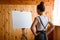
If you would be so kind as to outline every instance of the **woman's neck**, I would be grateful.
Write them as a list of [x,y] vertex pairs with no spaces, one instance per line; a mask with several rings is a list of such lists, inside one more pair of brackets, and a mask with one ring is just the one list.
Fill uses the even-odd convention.
[[44,14],[42,12],[38,14],[40,15],[40,16]]

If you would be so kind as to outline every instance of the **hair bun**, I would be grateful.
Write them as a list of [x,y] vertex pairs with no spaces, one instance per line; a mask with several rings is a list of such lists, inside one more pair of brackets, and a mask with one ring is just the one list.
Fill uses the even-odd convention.
[[38,8],[41,12],[45,11],[45,9],[44,2],[42,0],[38,6],[37,4],[37,10]]
[[42,0],[39,5],[44,5],[44,2]]

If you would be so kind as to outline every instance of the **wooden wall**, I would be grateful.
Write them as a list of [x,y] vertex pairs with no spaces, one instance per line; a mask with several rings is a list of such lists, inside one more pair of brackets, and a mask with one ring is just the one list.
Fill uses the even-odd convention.
[[60,40],[60,26],[57,26],[57,24],[54,30],[54,40]]
[[[13,5],[14,4],[14,1],[13,4],[12,3],[11,4],[7,2],[7,4],[3,4],[6,3],[6,1],[4,2],[4,1],[2,1],[0,2],[0,40],[21,40],[21,34],[22,34],[22,31],[21,28],[20,29],[15,29],[12,27],[12,15],[11,15],[13,10],[16,10],[16,11],[30,11],[32,13],[32,22],[37,15],[37,12],[36,12],[36,5],[35,4],[30,4],[29,3],[27,5],[25,3],[21,3],[21,6],[20,3],[17,4],[15,3],[15,5]],[[52,0],[47,1],[45,0],[46,2],[45,2],[46,10],[45,13],[52,20],[52,14],[53,14],[53,4],[54,4],[54,1]],[[32,33],[30,29],[25,29],[25,34],[27,36],[28,40],[33,40],[34,39],[34,35]],[[30,2],[28,1],[28,2]],[[36,1],[35,1],[36,2]]]
[[48,4],[54,3],[52,2],[55,0],[50,1],[52,0],[0,0],[0,4],[18,4],[23,5],[21,4],[26,5],[24,4],[28,5],[26,4],[33,5],[38,5],[36,4],[40,3],[40,1],[49,2]]

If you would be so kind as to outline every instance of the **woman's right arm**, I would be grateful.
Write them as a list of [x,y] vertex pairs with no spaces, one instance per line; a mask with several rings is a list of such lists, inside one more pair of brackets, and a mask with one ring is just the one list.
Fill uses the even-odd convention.
[[36,30],[36,26],[38,22],[37,18],[35,18],[32,24],[31,29],[32,33],[36,36],[37,35],[34,29],[34,26]]

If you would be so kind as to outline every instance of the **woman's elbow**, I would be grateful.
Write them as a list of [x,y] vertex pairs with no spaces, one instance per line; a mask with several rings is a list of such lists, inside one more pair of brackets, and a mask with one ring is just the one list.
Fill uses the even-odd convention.
[[32,25],[30,29],[32,30],[33,29]]

